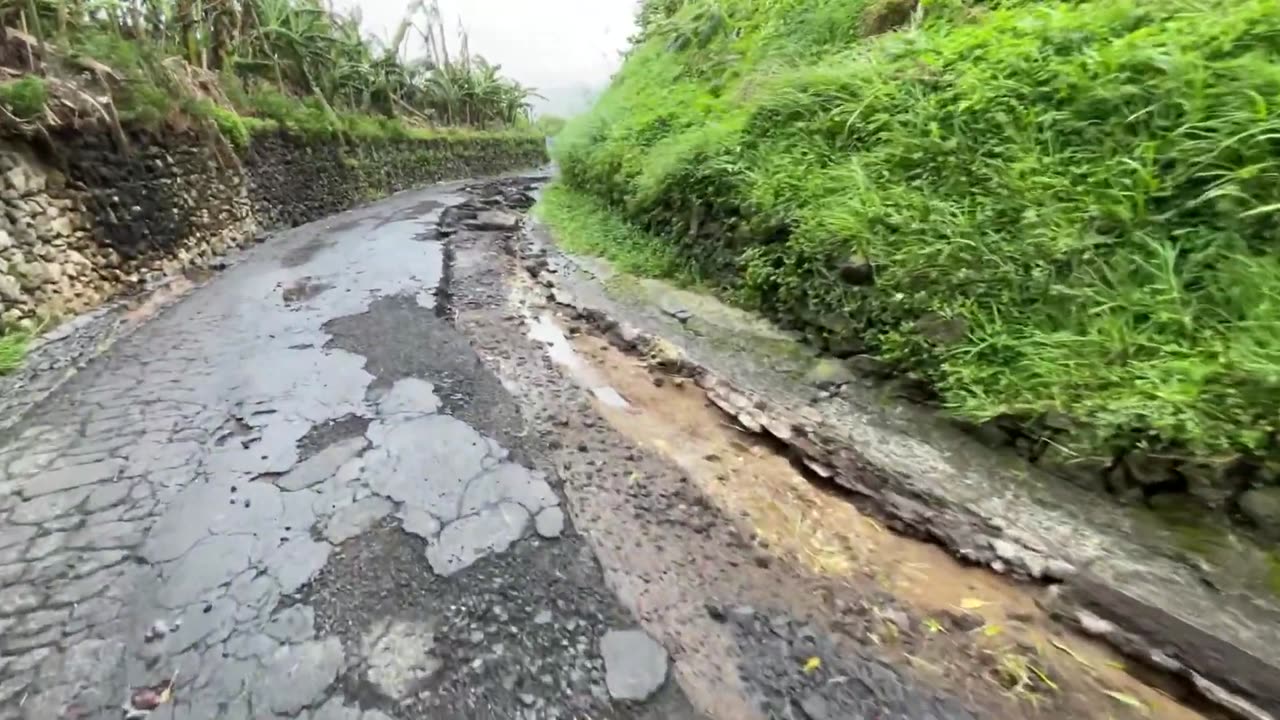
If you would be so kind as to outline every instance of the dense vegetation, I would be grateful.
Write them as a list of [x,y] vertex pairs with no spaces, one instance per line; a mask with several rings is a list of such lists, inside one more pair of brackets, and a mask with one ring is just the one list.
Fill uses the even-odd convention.
[[604,209],[620,214],[634,229],[607,229],[620,242],[599,249],[657,272],[698,277],[737,300],[801,327],[834,352],[872,351],[935,386],[949,411],[973,421],[1013,415],[1032,427],[1070,427],[1060,442],[1083,456],[1110,457],[1136,447],[1212,459],[1249,455],[1276,458],[1280,416],[1280,5],[1273,0],[921,0],[666,0],[645,2],[639,35],[622,69],[592,112],[570,123],[556,144],[564,185],[549,194],[544,211],[553,222],[587,223]]
[[[232,140],[243,139],[245,130],[237,115],[311,132],[377,135],[430,127],[508,128],[529,125],[529,99],[534,91],[500,75],[500,68],[471,53],[464,32],[451,48],[435,1],[412,0],[396,34],[387,42],[361,35],[359,15],[335,15],[317,0],[105,0],[30,0],[0,5],[0,21],[19,32],[7,32],[5,62],[10,72],[28,73],[0,87],[0,102],[18,118],[32,118],[31,77],[45,74],[57,60],[83,76],[107,85],[124,121],[155,123],[176,113],[209,117]],[[428,49],[422,57],[407,60],[402,49],[411,32],[420,36]],[[12,40],[27,38],[29,53],[14,53]]]
[[[451,42],[434,0],[409,0],[397,31],[387,42],[361,34],[359,14],[337,15],[319,0],[17,0],[0,3],[0,133],[38,134],[55,127],[76,129],[92,123],[108,127],[126,144],[125,128],[195,125],[237,147],[247,146],[252,133],[284,130],[310,138],[355,142],[427,138],[458,147],[478,138],[522,143],[552,126],[531,121],[529,102],[535,91],[499,74],[501,69],[471,52],[464,30]],[[18,368],[34,331],[25,327],[0,327],[0,375]],[[420,37],[426,51],[418,58],[406,58],[406,42],[411,33]]]

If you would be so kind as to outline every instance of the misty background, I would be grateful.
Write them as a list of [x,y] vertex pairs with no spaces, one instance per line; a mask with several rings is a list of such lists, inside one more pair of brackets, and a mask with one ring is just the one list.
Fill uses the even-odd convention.
[[[503,74],[535,89],[544,98],[531,98],[535,114],[551,114],[567,117],[586,110],[622,62],[620,56],[635,28],[636,0],[439,0],[439,7],[449,34],[450,51],[456,50],[459,22],[467,31],[471,51],[502,67]],[[391,0],[341,0],[335,4],[338,9],[359,9],[365,31],[387,41],[391,37],[404,15],[406,2]],[[412,30],[407,47],[410,58],[420,54],[424,46],[420,37]]]

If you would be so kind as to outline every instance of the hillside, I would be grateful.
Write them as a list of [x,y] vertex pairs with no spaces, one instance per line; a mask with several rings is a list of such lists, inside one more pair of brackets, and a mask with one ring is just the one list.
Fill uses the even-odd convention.
[[[388,43],[362,34],[358,14],[336,14],[315,0],[229,0],[198,10],[191,2],[145,3],[128,11],[41,0],[0,8],[0,127],[10,134],[39,135],[39,127],[80,127],[98,122],[117,126],[148,127],[203,125],[220,132],[231,144],[244,145],[250,132],[283,130],[302,135],[384,140],[436,136],[443,130],[519,131],[530,135],[532,89],[499,74],[501,69],[470,51],[465,29],[449,38],[435,2],[410,2],[400,28]],[[403,42],[412,26],[426,39],[424,55],[406,59]]]
[[870,354],[932,387],[948,413],[974,424],[997,420],[1033,458],[1045,456],[1119,493],[1188,489],[1213,505],[1236,508],[1249,488],[1275,482],[1280,396],[1280,6],[1268,0],[1097,0],[1071,3],[878,0],[649,0],[643,7],[640,34],[620,73],[592,111],[569,125],[556,146],[563,179],[544,202],[543,213],[567,238],[620,260],[626,269],[697,281],[800,330],[837,357]]
[[[537,93],[500,73],[500,68],[470,50],[466,32],[447,33],[436,2],[408,2],[400,29],[389,43],[363,34],[358,13],[336,14],[317,0],[231,0],[200,6],[191,2],[136,3],[109,7],[88,3],[35,0],[0,7],[0,133],[7,142],[33,146],[64,167],[80,149],[77,143],[99,132],[111,132],[110,149],[126,157],[155,148],[163,136],[197,153],[204,145],[217,150],[220,164],[237,164],[232,155],[249,155],[256,138],[264,147],[283,134],[326,151],[335,147],[361,157],[346,159],[347,183],[362,173],[371,181],[359,192],[380,195],[389,176],[421,183],[445,157],[495,148],[542,147],[542,130],[531,122],[531,102]],[[95,303],[79,299],[66,308],[50,300],[67,298],[65,287],[37,298],[27,292],[40,284],[29,277],[22,292],[12,274],[32,263],[5,238],[0,249],[0,355],[0,376],[20,368],[30,341],[67,315]],[[411,167],[382,168],[378,150],[421,141]],[[407,58],[405,42],[410,27],[425,38],[421,55]],[[477,170],[492,164],[460,163]],[[99,290],[117,292],[115,282]]]

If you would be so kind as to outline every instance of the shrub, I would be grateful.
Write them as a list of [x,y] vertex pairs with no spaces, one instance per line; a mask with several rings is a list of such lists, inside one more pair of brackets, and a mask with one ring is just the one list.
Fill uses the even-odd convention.
[[0,336],[0,375],[8,374],[22,366],[30,340],[29,333],[9,333]]
[[168,92],[146,80],[127,80],[123,87],[115,93],[115,100],[120,117],[123,122],[145,126],[155,126],[164,122],[174,110],[176,98]]
[[234,147],[241,148],[247,147],[249,142],[249,131],[241,117],[233,110],[214,105],[210,110],[210,116],[216,125],[219,131]]
[[21,119],[34,119],[43,113],[47,99],[47,89],[43,80],[36,76],[26,75],[0,84],[0,103],[15,116]]

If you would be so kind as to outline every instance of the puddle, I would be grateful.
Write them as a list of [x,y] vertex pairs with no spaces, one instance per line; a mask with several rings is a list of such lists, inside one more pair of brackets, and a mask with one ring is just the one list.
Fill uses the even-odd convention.
[[[549,357],[580,385],[592,391],[602,415],[632,441],[662,453],[682,468],[706,496],[729,517],[741,518],[774,554],[801,563],[811,571],[852,587],[882,589],[925,620],[920,632],[928,639],[930,619],[959,611],[980,616],[985,625],[968,636],[1000,664],[1007,658],[1031,656],[1043,659],[1044,670],[1075,702],[1089,708],[1086,718],[1159,718],[1190,720],[1206,717],[1127,672],[1122,659],[1108,647],[1069,632],[1046,616],[1035,601],[1042,588],[1015,583],[984,569],[961,565],[942,548],[893,533],[835,492],[810,481],[762,439],[739,431],[692,383],[672,379],[656,382],[645,365],[594,336],[569,337],[551,313],[526,314],[530,338],[543,342]],[[923,657],[905,657],[927,674],[938,657],[926,650]],[[897,636],[890,632],[866,639],[891,649]],[[962,671],[971,675],[990,673],[991,669],[965,666]],[[994,691],[1005,691],[992,680]]]
[[591,389],[595,397],[602,403],[610,407],[618,409],[628,409],[632,406],[612,387],[596,387]]
[[307,276],[301,278],[294,283],[282,289],[282,299],[287,304],[294,304],[314,298],[325,291],[333,288],[332,283],[314,282],[311,277]]
[[137,301],[131,301],[122,316],[124,323],[130,325],[138,324],[155,316],[158,312],[189,293],[195,288],[198,282],[203,281],[203,277],[192,278],[187,275],[176,275],[154,290],[138,297]]
[[615,410],[632,410],[631,405],[619,391],[607,383],[596,370],[583,361],[571,343],[569,337],[549,313],[543,313],[535,317],[526,313],[526,321],[529,326],[528,337],[544,344],[549,358],[557,365],[564,369],[575,382],[591,392],[601,404]]

